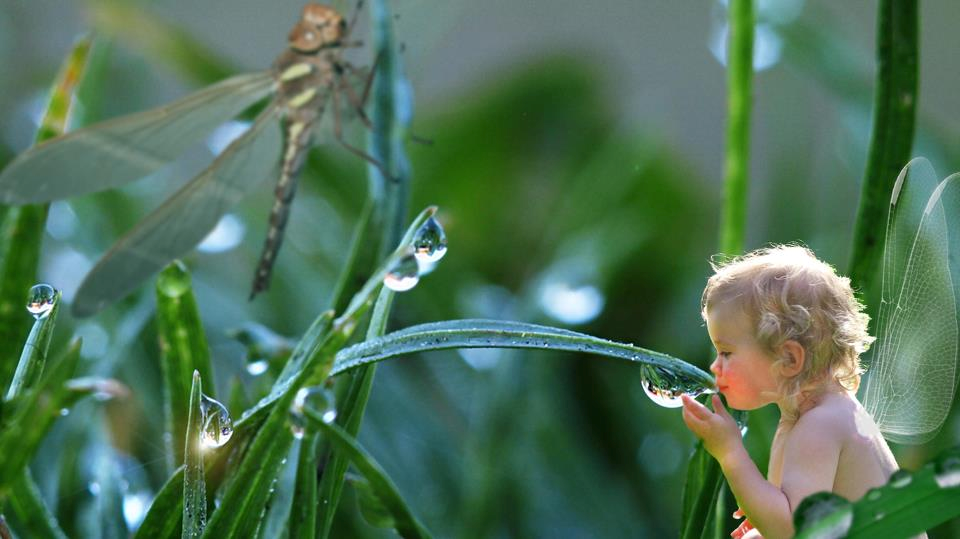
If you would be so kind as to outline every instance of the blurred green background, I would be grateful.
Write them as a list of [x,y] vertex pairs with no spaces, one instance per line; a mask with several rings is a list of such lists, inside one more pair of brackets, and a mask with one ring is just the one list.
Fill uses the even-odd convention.
[[[712,353],[699,313],[699,297],[717,247],[725,108],[725,70],[719,52],[725,31],[725,2],[397,1],[391,7],[417,109],[411,130],[433,144],[408,144],[414,174],[411,212],[436,203],[451,245],[446,259],[416,289],[398,297],[392,328],[451,318],[484,317],[547,323],[658,350],[707,368]],[[635,367],[593,358],[521,351],[476,350],[411,357],[382,365],[359,439],[385,467],[419,517],[440,537],[648,537],[677,535],[685,462],[694,444],[677,411],[658,408],[645,398]],[[875,5],[868,1],[758,1],[750,194],[747,247],[801,240],[842,271],[846,268],[869,135],[872,99]],[[93,28],[100,29],[99,82],[89,84],[77,106],[83,122],[158,106],[229,73],[267,68],[282,48],[302,1],[164,1],[119,3],[1,0],[0,5],[0,156],[4,161],[29,146],[45,91],[74,39]],[[365,164],[332,144],[320,145],[302,182],[270,291],[249,304],[245,299],[265,232],[272,191],[266,184],[231,214],[216,238],[188,257],[223,400],[238,379],[244,388],[235,403],[255,398],[267,382],[247,372],[245,350],[226,333],[250,320],[295,338],[325,306],[366,189]],[[84,517],[106,481],[117,480],[127,495],[147,500],[163,481],[162,422],[151,285],[92,319],[73,320],[63,311],[55,348],[82,334],[87,371],[119,378],[134,390],[130,400],[81,406],[59,424],[32,468],[66,530],[85,536],[107,533]],[[200,147],[174,168],[126,189],[54,204],[39,278],[62,289],[68,303],[86,271],[113,241],[211,157]],[[920,103],[914,154],[928,157],[942,176],[960,169],[960,73],[955,64],[960,13],[951,2],[921,3]],[[960,423],[954,414],[938,439],[921,448],[897,448],[902,465],[915,469],[941,448],[960,442]],[[775,421],[769,410],[753,416],[748,444],[762,463]],[[341,536],[376,536],[382,532],[363,524],[348,490],[338,527]],[[186,55],[156,46],[157,35],[173,28]],[[130,9],[141,18],[108,19],[112,9]],[[358,65],[370,64],[363,48],[350,54]],[[360,143],[364,133],[354,125],[349,135]]]

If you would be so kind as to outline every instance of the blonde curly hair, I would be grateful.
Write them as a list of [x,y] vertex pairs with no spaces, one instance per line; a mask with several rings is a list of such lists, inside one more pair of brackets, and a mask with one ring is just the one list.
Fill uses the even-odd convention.
[[758,344],[774,358],[772,366],[776,374],[785,358],[776,355],[785,341],[794,340],[804,348],[806,358],[801,373],[791,377],[778,377],[780,394],[785,401],[784,418],[789,421],[798,418],[801,395],[817,395],[831,378],[852,393],[858,388],[862,371],[859,358],[875,339],[868,334],[869,316],[863,312],[863,306],[855,297],[848,278],[839,276],[833,267],[817,258],[809,248],[798,245],[772,245],[719,264],[711,262],[714,273],[709,279],[701,299],[701,315],[705,321],[711,306],[732,302],[746,314]]

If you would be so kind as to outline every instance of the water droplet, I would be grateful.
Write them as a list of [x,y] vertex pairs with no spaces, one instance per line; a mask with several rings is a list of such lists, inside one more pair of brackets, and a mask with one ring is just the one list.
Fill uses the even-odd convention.
[[261,359],[247,364],[246,369],[248,373],[254,376],[258,376],[264,373],[268,370],[269,366],[269,362],[265,359]]
[[409,254],[402,257],[388,272],[384,279],[384,285],[396,292],[403,292],[412,289],[419,281],[419,268],[417,259],[414,254]]
[[447,248],[447,240],[443,229],[439,222],[436,218],[431,216],[417,231],[412,242],[414,253],[418,261],[425,264],[433,264],[439,261],[446,254]]
[[334,393],[324,386],[302,387],[297,393],[290,408],[291,422],[291,429],[295,437],[299,439],[303,437],[305,424],[304,410],[309,409],[321,417],[324,422],[328,424],[333,423],[337,416]]
[[908,485],[912,482],[912,475],[907,471],[902,469],[895,472],[891,476],[888,482],[893,488],[900,488],[904,487]]
[[41,283],[30,288],[26,308],[37,320],[46,317],[53,308],[56,298],[56,290],[50,285]]
[[874,488],[867,492],[866,497],[867,501],[875,501],[881,498],[882,494],[882,490],[878,488]]
[[226,407],[218,401],[208,397],[205,395],[201,395],[201,407],[203,426],[201,434],[201,446],[208,448],[217,448],[227,444],[233,433],[232,420]]
[[682,406],[681,395],[686,394],[694,398],[705,393],[712,393],[713,390],[689,378],[678,373],[673,373],[660,366],[645,365],[641,373],[641,384],[646,394],[652,401],[660,406],[668,408],[677,408]]
[[821,539],[838,539],[846,536],[851,526],[853,519],[853,508],[851,503],[843,497],[827,492],[822,492],[810,496],[802,501],[796,510],[794,518],[797,525],[797,531],[812,532],[811,536]]
[[934,479],[940,488],[950,488],[960,486],[960,452],[955,451],[936,462]]
[[156,285],[158,291],[168,297],[175,298],[181,296],[190,290],[191,284],[191,277],[185,265],[179,260],[174,260],[164,268],[158,276]]
[[144,518],[153,498],[148,492],[142,491],[140,492],[123,494],[122,505],[122,512],[129,531],[133,531],[137,530]]

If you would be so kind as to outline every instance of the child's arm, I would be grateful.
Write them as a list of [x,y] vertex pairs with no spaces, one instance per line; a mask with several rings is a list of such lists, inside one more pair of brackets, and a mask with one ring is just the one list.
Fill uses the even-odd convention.
[[[738,426],[726,410],[719,398],[715,394],[713,401],[716,412],[712,412],[691,398],[684,396],[683,418],[688,427],[702,440],[707,451],[717,459],[740,507],[757,529],[768,539],[787,538],[793,536],[792,509],[807,495],[820,490],[831,490],[839,452],[838,446],[831,463],[826,451],[820,451],[813,437],[806,435],[797,446],[786,450],[784,456],[783,490],[768,482],[762,475],[747,453],[743,445]],[[836,440],[835,436],[824,436],[829,439]]]

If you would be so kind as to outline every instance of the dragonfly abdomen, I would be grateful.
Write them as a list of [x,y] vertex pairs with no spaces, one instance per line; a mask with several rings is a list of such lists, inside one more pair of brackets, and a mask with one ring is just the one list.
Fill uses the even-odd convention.
[[260,292],[268,288],[273,265],[282,244],[283,234],[289,218],[292,201],[296,191],[298,175],[310,145],[312,132],[312,123],[291,120],[286,126],[287,138],[280,175],[275,190],[275,197],[270,216],[268,230],[251,290],[250,300]]

